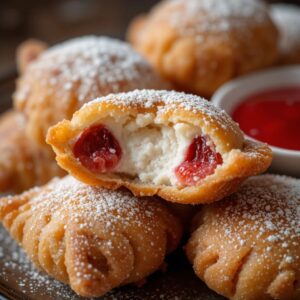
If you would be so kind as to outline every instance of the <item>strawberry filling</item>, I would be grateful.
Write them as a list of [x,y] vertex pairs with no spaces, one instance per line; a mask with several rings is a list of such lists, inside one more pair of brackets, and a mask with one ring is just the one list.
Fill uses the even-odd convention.
[[79,137],[76,142],[73,148],[73,152],[75,157],[80,160],[81,164],[92,172],[101,173],[113,170],[119,162],[122,156],[122,151],[120,146],[118,142],[111,132],[103,125],[97,125],[86,129]]
[[185,159],[179,166],[175,168],[175,173],[177,178],[180,183],[186,186],[192,186],[196,185],[199,181],[209,175],[213,174],[218,165],[222,164],[223,161],[220,153],[216,152],[215,147],[208,144],[207,137],[203,136],[199,136],[194,138],[187,151]]

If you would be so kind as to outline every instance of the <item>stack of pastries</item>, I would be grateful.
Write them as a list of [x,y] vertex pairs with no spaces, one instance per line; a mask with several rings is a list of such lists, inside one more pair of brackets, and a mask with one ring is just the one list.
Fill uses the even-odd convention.
[[[0,134],[2,138],[0,157],[0,192],[23,192],[18,195],[6,196],[0,199],[0,220],[13,238],[20,244],[38,269],[67,284],[81,297],[98,297],[121,285],[140,282],[162,266],[167,255],[178,247],[184,232],[190,236],[184,250],[197,275],[213,290],[230,299],[300,299],[300,180],[271,174],[261,175],[271,164],[272,152],[268,145],[246,139],[239,127],[226,113],[198,95],[209,96],[223,83],[234,77],[278,62],[278,31],[265,5],[256,0],[166,0],[153,9],[149,16],[138,17],[130,26],[128,36],[133,45],[144,57],[126,43],[109,38],[92,36],[77,38],[49,48],[44,42],[30,40],[19,47],[17,59],[20,73],[14,98],[14,109],[1,117]],[[197,95],[186,94],[189,90]]]

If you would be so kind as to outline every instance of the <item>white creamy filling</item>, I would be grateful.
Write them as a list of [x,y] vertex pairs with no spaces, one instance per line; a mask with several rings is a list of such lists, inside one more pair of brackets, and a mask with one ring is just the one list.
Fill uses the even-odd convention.
[[125,124],[121,124],[113,120],[107,120],[101,123],[105,125],[113,134],[121,145],[123,154],[120,162],[113,172],[126,174],[137,178],[144,183],[151,183],[159,185],[177,185],[178,183],[174,170],[178,165],[184,161],[186,152],[194,137],[202,134],[199,128],[183,123],[172,125],[163,124],[151,114],[145,115],[140,115],[135,119]]

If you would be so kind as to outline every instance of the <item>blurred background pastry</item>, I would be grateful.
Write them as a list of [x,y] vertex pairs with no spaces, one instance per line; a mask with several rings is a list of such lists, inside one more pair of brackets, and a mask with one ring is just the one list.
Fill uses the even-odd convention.
[[104,37],[88,36],[74,39],[57,45],[39,54],[36,52],[44,50],[36,42],[32,42],[18,51],[20,68],[23,72],[18,80],[14,100],[15,107],[25,115],[27,121],[26,126],[26,131],[29,137],[39,145],[45,145],[46,134],[49,127],[66,118],[70,118],[83,104],[97,97],[103,96],[111,93],[122,92],[145,88],[164,89],[169,87],[159,76],[145,59],[127,44],[118,40]]
[[54,153],[47,152],[37,147],[26,137],[25,128],[26,121],[24,117],[21,113],[11,110],[0,116],[0,191],[1,192],[21,192],[34,186],[45,184],[52,178],[56,176],[62,176],[66,174],[57,164],[54,157]]
[[279,44],[280,58],[280,63],[285,64],[300,64],[300,8],[295,5],[279,4],[275,4],[271,6],[271,14],[274,21],[279,30],[280,36]]
[[129,27],[128,38],[134,47],[148,58],[162,75],[174,83],[178,89],[209,97],[224,83],[237,76],[270,66],[276,62],[278,55],[277,43],[278,39],[278,32],[270,17],[267,6],[263,2],[250,0],[166,0],[154,7],[148,15],[138,17]]

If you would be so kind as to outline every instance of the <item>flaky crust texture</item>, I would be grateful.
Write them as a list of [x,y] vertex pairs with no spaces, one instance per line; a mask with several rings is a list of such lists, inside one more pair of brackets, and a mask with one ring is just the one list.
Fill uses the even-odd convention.
[[[51,128],[48,133],[47,141],[53,148],[56,153],[56,158],[59,165],[79,180],[88,184],[105,187],[111,189],[116,189],[123,186],[129,189],[137,196],[150,196],[157,195],[169,201],[187,204],[207,203],[219,200],[235,191],[240,184],[248,177],[262,173],[269,167],[272,159],[272,154],[270,149],[267,145],[248,141],[244,141],[244,137],[238,126],[226,113],[199,97],[175,92],[145,90],[103,97],[89,103],[76,113],[71,121],[64,121]],[[72,150],[72,141],[86,128],[94,124],[101,123],[101,119],[109,115],[117,118],[126,115],[134,117],[142,113],[152,113],[169,123],[182,122],[199,126],[205,134],[210,137],[224,158],[224,163],[216,169],[215,173],[205,178],[199,186],[191,187],[157,186],[143,183],[137,180],[133,180],[122,175],[110,174],[95,174],[84,168],[74,156]]]
[[24,126],[25,128],[25,119],[20,113],[13,111],[9,111],[0,117],[0,137],[1,141],[0,146],[0,192],[20,192],[30,188],[36,185],[41,185],[46,183],[52,178],[56,176],[62,176],[66,173],[57,164],[53,154],[46,153],[34,146],[26,136]]
[[22,245],[30,258],[39,269],[59,280],[70,285],[77,294],[87,297],[93,297],[100,296],[117,286],[139,281],[158,269],[162,264],[167,253],[175,249],[181,237],[181,226],[177,218],[160,202],[149,198],[137,199],[128,192],[124,191],[109,191],[104,189],[87,186],[69,176],[60,180],[55,179],[47,185],[41,188],[35,188],[19,196],[4,198],[0,199],[0,218],[12,237]]
[[25,70],[20,67],[23,72],[17,82],[17,88],[14,98],[15,107],[26,115],[28,120],[26,128],[28,134],[37,144],[44,145],[46,134],[49,127],[66,118],[70,118],[83,104],[101,95],[106,95],[110,93],[130,91],[139,88],[151,88],[158,89],[170,87],[154,71],[148,62],[127,44],[117,40],[101,37],[88,36],[71,40],[53,47],[40,54],[35,61],[31,62]]
[[230,299],[239,300],[265,300],[274,299],[279,300],[300,299],[300,221],[299,217],[300,199],[300,180],[287,177],[271,175],[263,175],[249,179],[237,193],[220,202],[205,207],[196,216],[194,224],[195,230],[186,247],[186,253],[197,275],[212,289]]
[[209,97],[224,83],[237,76],[275,64],[278,57],[278,50],[277,46],[278,34],[277,30],[271,19],[265,6],[257,1],[244,0],[240,1],[232,0],[168,0],[160,3],[147,15],[137,17],[132,23],[128,31],[128,38],[134,47],[149,59],[161,74],[183,90],[204,96]]

